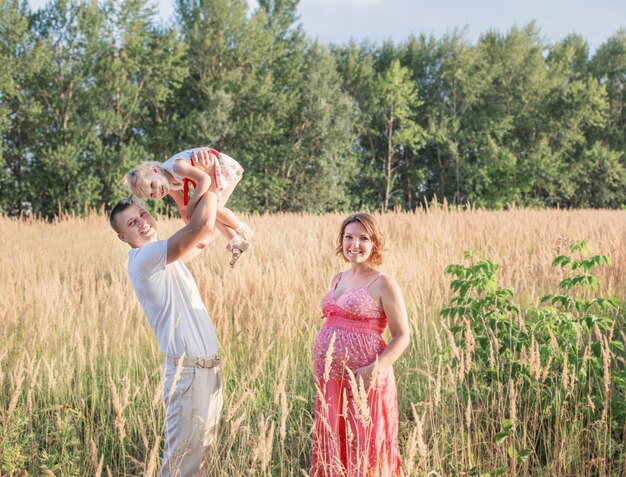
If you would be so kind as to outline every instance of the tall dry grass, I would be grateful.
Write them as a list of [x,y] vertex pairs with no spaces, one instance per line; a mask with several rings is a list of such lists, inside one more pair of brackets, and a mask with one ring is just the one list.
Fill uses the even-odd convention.
[[[0,475],[155,475],[159,465],[163,426],[161,360],[155,339],[132,291],[125,271],[127,246],[116,239],[105,217],[94,213],[85,218],[64,217],[50,223],[39,220],[26,222],[0,217],[0,440]],[[318,216],[283,214],[248,218],[256,232],[254,248],[231,271],[221,238],[189,264],[217,330],[223,358],[225,409],[215,476],[255,475],[300,476],[308,472],[315,390],[311,371],[311,347],[322,321],[319,304],[333,274],[345,265],[334,255],[335,238],[342,214]],[[446,339],[438,313],[451,296],[445,266],[462,260],[463,251],[470,250],[501,265],[500,284],[517,289],[522,305],[538,302],[540,296],[555,290],[560,277],[550,264],[557,252],[563,252],[564,239],[585,239],[614,262],[600,274],[602,294],[624,296],[626,264],[626,211],[452,211],[433,209],[409,213],[389,213],[379,218],[387,240],[382,270],[393,275],[403,288],[413,335],[412,343],[395,368],[401,409],[400,437],[406,475],[462,475],[471,468],[493,469],[503,456],[471,453],[481,437],[461,432],[452,416],[472,416],[473,409],[458,409],[459,400],[441,398],[445,370],[432,368],[432,356]],[[595,469],[576,461],[576,443],[564,438],[568,423],[561,430],[546,429],[547,434],[562,436],[552,443],[571,459],[555,469],[566,476],[569,469]],[[179,220],[160,220],[160,236],[166,237],[182,224]],[[524,422],[526,409],[515,409],[517,420]],[[531,471],[551,476],[554,468]]]

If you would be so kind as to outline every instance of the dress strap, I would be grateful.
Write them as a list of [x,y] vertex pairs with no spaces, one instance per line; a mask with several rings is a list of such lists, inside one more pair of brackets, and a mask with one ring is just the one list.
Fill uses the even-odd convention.
[[184,178],[183,181],[183,201],[184,205],[188,205],[189,201],[189,195],[190,185],[194,187],[195,188],[197,183],[193,180],[188,178]]
[[[189,201],[189,193],[190,185],[194,187],[195,188],[197,183],[193,180],[188,178],[184,178],[183,181],[183,201],[184,205],[188,205]],[[189,159],[191,166],[195,166],[195,162],[193,159],[193,153],[192,153]]]
[[342,273],[341,271],[334,286],[332,292],[333,292],[333,296],[340,281],[343,275],[343,271]]
[[366,284],[364,288],[368,288],[383,274],[379,273],[376,276]]

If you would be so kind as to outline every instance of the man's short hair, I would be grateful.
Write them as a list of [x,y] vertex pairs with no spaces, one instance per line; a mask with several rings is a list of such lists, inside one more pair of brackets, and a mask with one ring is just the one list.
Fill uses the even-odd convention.
[[115,205],[110,213],[109,217],[109,221],[111,226],[116,232],[118,231],[116,221],[117,216],[129,207],[129,206],[134,205],[142,206],[138,201],[134,200],[132,195],[122,200]]

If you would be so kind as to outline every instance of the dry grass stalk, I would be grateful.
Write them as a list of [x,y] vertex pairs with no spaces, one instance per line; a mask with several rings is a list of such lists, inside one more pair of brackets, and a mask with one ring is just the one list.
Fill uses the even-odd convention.
[[515,429],[517,425],[517,395],[515,382],[512,378],[509,381],[509,414],[511,422],[513,429]]
[[[165,373],[159,372],[159,380],[157,385],[154,389],[153,396],[151,402],[151,406],[153,410],[159,409],[163,404],[162,398],[165,382]],[[160,366],[158,370],[160,371]]]
[[570,380],[568,364],[568,354],[566,351],[563,356],[563,364],[561,376],[561,385],[564,391],[568,392],[567,391],[569,388]]
[[[426,458],[428,457],[428,447],[425,438],[425,429],[426,411],[423,411],[421,416],[418,414],[416,405],[412,402],[411,409],[415,425],[410,436],[409,443],[414,442],[414,445],[419,453],[420,459],[418,466],[419,469],[423,468],[426,462]],[[409,457],[409,463],[413,463],[415,452],[415,448],[410,449],[408,453]],[[412,475],[412,472],[407,472],[408,475]]]
[[22,386],[24,379],[23,368],[20,366],[19,370],[8,407],[4,416],[4,425],[7,425],[11,418],[17,406],[20,395],[22,391]]
[[[348,406],[348,393],[346,389],[343,390],[342,410],[342,414],[343,418],[347,421],[351,420],[350,410]],[[351,447],[354,443],[355,439],[355,435],[353,429],[351,425],[346,425],[346,441],[347,445]]]
[[531,341],[529,355],[528,357],[530,374],[538,381],[540,381],[542,375],[541,358],[540,353],[539,346],[535,339],[534,334],[531,337]]
[[161,438],[159,435],[155,439],[154,445],[150,449],[148,458],[148,462],[145,473],[144,472],[144,477],[153,477],[156,473],[159,459],[159,455]]
[[468,399],[465,411],[465,424],[467,428],[468,432],[471,428],[472,420],[473,409],[472,411],[472,403],[471,399]]
[[111,391],[111,400],[116,417],[114,423],[116,429],[120,440],[123,444],[126,434],[125,426],[126,424],[126,420],[124,416],[124,411],[128,404],[129,400],[130,382],[128,378],[124,377],[121,382],[119,391],[111,376],[109,376],[110,387]]
[[441,396],[442,374],[442,365],[440,361],[437,366],[437,377],[435,385],[434,394],[433,392],[434,406],[436,408],[438,408],[441,401]]
[[230,433],[228,439],[228,441],[232,442],[235,438],[240,428],[242,423],[245,419],[247,417],[245,412],[234,421],[229,421],[230,423]]
[[472,359],[473,354],[475,350],[475,337],[470,324],[469,320],[465,319],[465,372],[467,373],[471,371]]
[[332,367],[334,349],[334,345],[336,338],[336,333],[333,332],[326,352],[324,364],[324,372],[323,376],[324,382],[328,382],[330,378],[330,374]]
[[91,465],[94,469],[98,467],[98,456],[97,447],[93,439],[90,442],[90,461]]
[[101,455],[100,459],[96,468],[94,475],[94,477],[101,477],[103,469],[104,455]]
[[269,343],[271,344],[265,349],[264,353],[258,360],[248,380],[251,386],[259,375],[262,369],[265,364],[270,352],[273,347],[273,343]]
[[[457,346],[453,335],[449,329],[446,325],[442,323],[443,329],[446,335],[448,344],[454,358],[460,361],[461,359],[461,354]],[[460,374],[463,374],[463,367],[461,367]]]
[[363,426],[366,427],[370,425],[371,421],[371,415],[367,397],[368,392],[365,388],[365,384],[361,376],[356,376],[350,368],[346,368],[351,393],[354,406],[355,418],[360,421]]
[[273,441],[275,425],[274,421],[261,416],[258,422],[258,435],[251,455],[252,459],[252,464],[250,467],[250,474],[256,474],[256,464],[258,461],[260,468],[258,472],[265,474],[271,458],[273,446]]
[[287,368],[289,360],[289,356],[286,356],[281,363],[278,374],[279,378],[275,393],[274,402],[275,405],[280,405],[281,417],[279,430],[279,434],[281,447],[283,450],[287,431],[287,420],[289,412],[289,408],[287,398],[286,386],[287,372]]
[[605,337],[603,337],[602,344],[602,350],[603,372],[603,380],[605,396],[605,400],[608,402],[611,389],[611,353],[608,339]]

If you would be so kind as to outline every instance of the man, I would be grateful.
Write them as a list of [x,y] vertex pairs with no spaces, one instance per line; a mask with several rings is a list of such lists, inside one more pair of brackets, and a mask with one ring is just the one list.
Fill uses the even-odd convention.
[[[161,474],[166,477],[173,476],[188,477],[206,474],[203,453],[214,444],[223,403],[222,398],[217,337],[212,323],[202,300],[195,281],[181,259],[193,253],[198,243],[213,232],[216,214],[217,196],[213,188],[202,197],[189,223],[166,240],[158,240],[156,222],[139,202],[127,199],[117,204],[110,214],[110,223],[122,241],[130,245],[128,271],[136,295],[158,339],[161,352],[165,355],[164,370],[165,374],[164,397],[166,416],[165,443]],[[199,161],[207,162],[208,157],[200,157]]]

